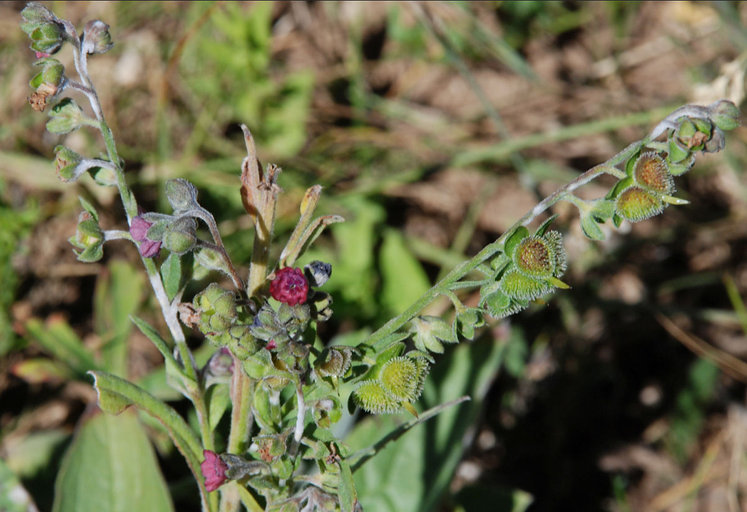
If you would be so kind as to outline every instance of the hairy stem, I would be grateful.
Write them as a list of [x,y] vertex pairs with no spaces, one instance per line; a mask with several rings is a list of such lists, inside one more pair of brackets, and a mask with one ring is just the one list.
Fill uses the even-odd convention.
[[480,252],[470,259],[461,263],[453,269],[401,314],[391,319],[371,335],[365,342],[371,346],[377,351],[382,349],[387,342],[388,336],[394,333],[401,328],[440,295],[449,295],[450,291],[456,287],[459,281],[486,261],[502,250],[506,236],[519,226],[525,226],[530,224],[553,205],[570,194],[575,190],[604,174],[609,174],[619,179],[624,177],[625,173],[614,167],[630,157],[650,140],[650,136],[630,145],[604,163],[596,166],[586,171],[570,182],[558,189],[539,203],[522,217],[502,235],[498,239],[484,247]]

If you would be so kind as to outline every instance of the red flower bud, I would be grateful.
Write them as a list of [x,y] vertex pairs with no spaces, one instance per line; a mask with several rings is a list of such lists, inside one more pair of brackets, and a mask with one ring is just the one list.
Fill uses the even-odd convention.
[[140,216],[136,216],[132,220],[130,228],[130,233],[134,241],[140,242],[139,246],[139,250],[142,256],[147,258],[158,256],[162,242],[158,241],[154,241],[147,239],[146,235],[148,230],[153,224]]
[[227,479],[226,472],[228,468],[227,464],[214,452],[210,450],[203,450],[203,454],[205,459],[200,465],[201,470],[205,480],[205,487],[208,492],[218,489]]
[[275,279],[272,280],[270,286],[270,293],[274,299],[290,306],[304,303],[306,301],[309,288],[308,282],[300,268],[284,267],[275,272]]

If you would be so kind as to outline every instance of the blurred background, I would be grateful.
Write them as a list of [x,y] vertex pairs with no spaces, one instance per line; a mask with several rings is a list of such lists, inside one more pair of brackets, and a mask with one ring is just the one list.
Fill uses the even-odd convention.
[[[283,167],[277,237],[283,242],[294,225],[303,190],[318,182],[325,188],[320,210],[347,218],[324,234],[309,257],[331,262],[335,315],[321,333],[324,338],[361,337],[403,309],[441,274],[497,237],[553,189],[640,138],[677,106],[728,98],[743,109],[747,63],[746,2],[557,2],[527,1],[467,3],[309,2],[288,3],[182,2],[51,2],[44,5],[79,26],[97,17],[110,25],[115,46],[109,53],[91,58],[89,67],[139,201],[148,210],[168,211],[161,184],[169,178],[186,177],[200,189],[200,202],[215,214],[233,260],[246,269],[253,237],[238,194],[240,166],[245,151],[239,123],[246,123],[256,137],[260,158]],[[574,208],[558,204],[556,226],[565,233],[570,262],[566,280],[572,287],[454,348],[437,362],[424,403],[466,393],[474,396],[467,415],[441,428],[411,432],[356,476],[365,510],[747,511],[745,383],[747,379],[747,257],[747,129],[729,132],[724,153],[700,156],[693,171],[677,181],[678,194],[692,203],[622,230],[608,229],[604,243],[583,238]],[[85,177],[72,186],[57,181],[52,163],[54,146],[63,139],[45,132],[46,117],[28,106],[34,56],[19,25],[23,2],[0,3],[0,453],[5,483],[17,476],[43,512],[51,509],[53,483],[76,424],[96,400],[85,371],[113,335],[123,340],[129,376],[185,412],[188,407],[166,387],[159,353],[127,320],[129,313],[160,322],[133,245],[110,242],[100,264],[77,263],[67,239],[74,234],[81,195],[97,206],[104,228],[123,228],[124,215],[116,194]],[[198,510],[187,468],[157,428],[148,427],[178,510]],[[63,140],[78,153],[96,158],[103,151],[102,141],[82,129]],[[359,419],[357,435],[364,431],[407,420],[397,417]],[[603,195],[609,183],[587,187],[590,197]],[[72,70],[69,47],[57,56]]]

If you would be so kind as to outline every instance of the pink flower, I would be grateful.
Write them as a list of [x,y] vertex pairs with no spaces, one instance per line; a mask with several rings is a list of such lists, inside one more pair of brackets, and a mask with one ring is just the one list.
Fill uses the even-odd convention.
[[226,473],[228,467],[215,452],[208,450],[203,450],[203,454],[205,459],[200,465],[201,470],[205,480],[205,487],[208,492],[216,490],[227,480]]
[[161,242],[149,240],[146,236],[148,229],[153,225],[142,217],[138,215],[132,219],[130,227],[130,234],[134,240],[140,242],[139,246],[139,250],[142,256],[146,258],[156,257],[160,253]]
[[270,293],[275,300],[293,306],[306,302],[309,285],[301,269],[297,268],[285,267],[275,272],[275,279],[272,280],[270,286]]
[[43,52],[39,51],[35,51],[35,57],[38,59],[49,57],[50,57],[50,54],[48,53]]

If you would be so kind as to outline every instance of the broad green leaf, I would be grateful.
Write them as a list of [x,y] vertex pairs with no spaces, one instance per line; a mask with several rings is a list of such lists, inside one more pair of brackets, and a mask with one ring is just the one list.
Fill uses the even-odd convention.
[[2,459],[0,459],[0,511],[5,512],[32,512],[37,510],[29,494],[15,475]]
[[132,326],[130,318],[136,311],[142,297],[143,289],[143,276],[124,261],[114,261],[108,267],[108,273],[98,279],[94,299],[94,315],[96,332],[101,336],[103,343],[102,350],[105,370],[126,378],[127,368],[127,342]]
[[90,512],[173,511],[173,505],[164,479],[161,473],[153,450],[135,414],[129,412],[117,416],[101,413],[96,414],[82,425],[66,455],[55,485],[55,499],[52,512]]
[[200,486],[204,505],[204,480],[199,465],[202,458],[202,446],[196,434],[175,410],[132,383],[114,375],[103,372],[89,372],[95,379],[94,386],[98,394],[100,407],[105,411],[116,414],[121,412],[130,405],[134,405],[143,411],[158,419],[168,432],[170,437],[179,451],[185,458],[189,467]]
[[[505,344],[494,341],[478,341],[470,345],[461,344],[443,356],[427,380],[421,403],[426,407],[444,403],[464,395],[470,395],[472,400],[444,410],[435,419],[415,425],[407,434],[381,448],[371,460],[358,468],[354,475],[359,500],[365,510],[408,512],[436,510],[443,495],[446,491],[467,443],[465,438],[469,433],[481,410],[485,396],[502,360]],[[403,422],[396,416],[376,416],[363,419],[345,441],[354,450],[367,449]]]
[[160,271],[167,295],[170,301],[174,298],[180,287],[182,275],[181,257],[173,252],[172,251],[161,266]]
[[430,282],[421,265],[408,249],[401,234],[390,229],[385,233],[380,255],[380,261],[382,277],[382,285],[381,300],[383,305],[393,314],[399,314],[412,304],[430,288]]

